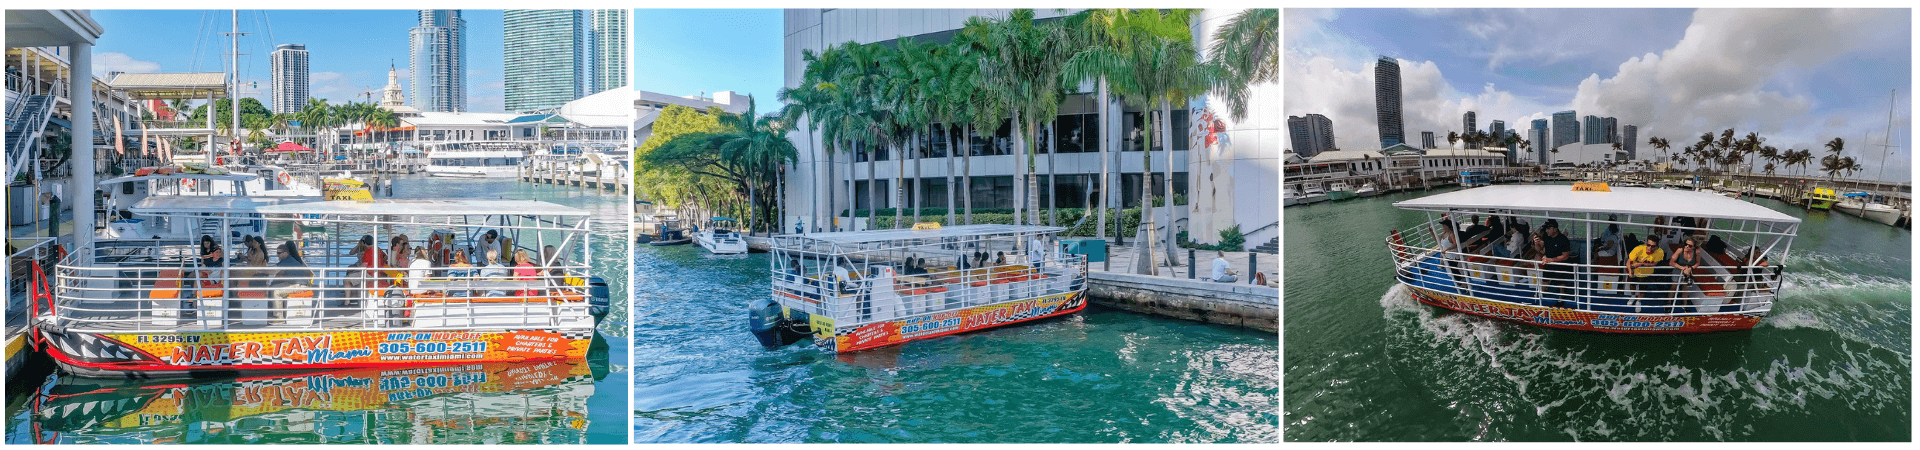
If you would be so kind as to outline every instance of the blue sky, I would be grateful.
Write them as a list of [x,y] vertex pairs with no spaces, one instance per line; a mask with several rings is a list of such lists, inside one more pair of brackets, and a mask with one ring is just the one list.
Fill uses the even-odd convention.
[[758,112],[763,114],[779,108],[775,93],[782,87],[782,11],[775,9],[658,10],[640,9],[633,14],[635,58],[634,89],[681,96],[727,91],[753,95]]
[[1480,130],[1496,119],[1523,127],[1531,120],[1572,108],[1578,115],[1618,116],[1622,125],[1639,125],[1643,159],[1647,136],[1666,137],[1677,146],[1695,141],[1700,133],[1735,128],[1742,134],[1756,130],[1777,148],[1825,150],[1819,145],[1837,136],[1847,140],[1847,153],[1872,168],[1855,176],[1876,177],[1882,155],[1879,145],[1887,136],[1890,91],[1898,90],[1886,179],[1911,178],[1912,31],[1910,10],[1610,9],[1288,9],[1285,13],[1286,114],[1324,113],[1334,121],[1337,145],[1358,149],[1378,142],[1373,93],[1373,68],[1381,54],[1400,60],[1406,133],[1460,131],[1463,112],[1476,111]]
[[[275,45],[286,43],[305,44],[309,52],[312,95],[333,102],[366,101],[361,92],[384,88],[390,62],[399,68],[403,88],[409,88],[408,71],[409,31],[417,22],[416,10],[336,10],[314,11],[276,10],[241,10],[240,32],[253,33],[241,38],[241,79],[260,83],[258,88],[242,91],[267,103],[267,57]],[[158,72],[225,71],[229,44],[225,33],[231,26],[229,10],[165,10],[161,11],[93,10],[93,18],[107,30],[95,48],[95,71]],[[503,109],[501,10],[462,10],[467,25],[468,93],[470,111],[495,112]]]

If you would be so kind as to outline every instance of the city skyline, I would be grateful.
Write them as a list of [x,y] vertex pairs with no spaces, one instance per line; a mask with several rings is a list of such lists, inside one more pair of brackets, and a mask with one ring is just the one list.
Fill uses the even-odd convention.
[[[311,98],[324,98],[332,103],[380,101],[390,64],[398,67],[409,105],[414,103],[409,62],[410,30],[418,24],[417,10],[240,10],[241,47],[242,96],[253,97],[272,108],[268,54],[279,44],[304,44],[310,57]],[[228,10],[93,10],[93,18],[111,32],[103,35],[95,47],[93,68],[97,77],[111,71],[142,73],[161,72],[225,72],[229,42],[224,34],[230,26]],[[461,10],[467,25],[467,110],[478,112],[504,112],[502,57],[501,10]],[[152,27],[154,23],[186,24],[173,27]]]
[[[1823,144],[1838,136],[1847,142],[1845,153],[1872,167],[1854,177],[1875,177],[1881,167],[1881,142],[1887,139],[1889,91],[1899,89],[1885,178],[1909,179],[1911,104],[1911,25],[1908,13],[1866,10],[1325,10],[1287,9],[1285,15],[1286,115],[1325,114],[1333,120],[1342,147],[1365,146],[1379,136],[1374,95],[1377,57],[1393,57],[1400,68],[1402,125],[1406,131],[1458,131],[1465,111],[1515,124],[1548,117],[1557,111],[1616,118],[1619,125],[1636,125],[1637,139],[1668,138],[1678,147],[1709,131],[1758,132],[1777,148],[1825,151]],[[1415,29],[1432,38],[1407,39],[1404,30]],[[1638,153],[1641,158],[1659,157],[1654,151]]]

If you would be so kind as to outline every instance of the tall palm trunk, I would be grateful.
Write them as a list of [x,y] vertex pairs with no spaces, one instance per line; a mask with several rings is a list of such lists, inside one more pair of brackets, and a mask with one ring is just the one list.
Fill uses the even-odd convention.
[[1058,131],[1051,122],[1046,125],[1049,132],[1047,142],[1049,171],[1046,202],[1048,206],[1047,225],[1052,226],[1057,226],[1058,216],[1058,187],[1056,179],[1057,168],[1056,159],[1058,138],[1052,134]]
[[1162,136],[1163,145],[1167,158],[1167,163],[1163,180],[1164,200],[1163,214],[1166,218],[1166,229],[1162,232],[1167,264],[1171,267],[1178,267],[1181,263],[1176,251],[1177,247],[1174,236],[1175,220],[1173,216],[1174,199],[1173,186],[1173,150],[1170,123],[1171,116],[1170,102],[1163,99],[1160,106],[1161,114],[1159,120],[1159,125]]
[[1157,225],[1152,210],[1153,185],[1151,177],[1153,173],[1151,166],[1154,129],[1150,111],[1143,111],[1144,115],[1148,116],[1144,123],[1142,149],[1143,165],[1140,207],[1141,211],[1142,227],[1137,231],[1136,240],[1140,247],[1134,262],[1134,270],[1135,274],[1157,275],[1157,266],[1153,263],[1155,239],[1151,237]]
[[1101,165],[1099,184],[1100,198],[1095,209],[1097,216],[1097,230],[1096,235],[1105,240],[1107,227],[1106,207],[1111,194],[1108,174],[1109,168],[1108,163],[1109,159],[1108,150],[1109,141],[1107,137],[1109,129],[1106,113],[1108,108],[1107,85],[1107,79],[1103,76],[1099,78],[1098,89],[1098,100],[1097,119],[1099,123],[1099,134],[1096,138],[1099,144]]
[[1027,206],[1025,202],[1029,181],[1026,177],[1027,163],[1024,159],[1026,155],[1024,134],[1019,128],[1024,124],[1019,119],[1018,111],[1014,110],[1009,122],[1010,136],[1013,140],[1014,172],[1014,187],[1015,199],[1013,223],[1017,225],[1027,225]]
[[973,205],[971,193],[971,178],[970,174],[971,162],[971,143],[973,130],[970,123],[965,125],[961,144],[966,147],[964,151],[961,187],[961,191],[963,198],[965,224],[971,225],[973,221]]
[[877,158],[879,151],[876,149],[869,152],[868,171],[868,179],[869,183],[867,193],[869,200],[869,207],[867,210],[867,217],[869,221],[867,228],[872,229],[877,218],[877,212],[880,198],[877,194],[877,175],[876,171],[878,163]]
[[893,182],[894,200],[893,228],[901,228],[903,213],[901,206],[907,206],[907,197],[908,191],[904,185],[906,168],[905,164],[912,152],[910,142],[900,146],[897,156],[897,170]]
[[[919,223],[921,219],[920,210],[923,204],[924,199],[922,198],[924,193],[921,189],[922,181],[922,170],[921,165],[920,156],[917,152],[914,167],[914,176],[912,180],[911,205],[913,209],[913,223]],[[915,136],[915,145],[923,150],[931,143],[920,141],[923,129],[916,129]]]
[[954,166],[954,153],[956,149],[952,137],[950,122],[942,127],[942,137],[948,145],[948,150],[945,156],[947,167],[945,181],[947,196],[945,206],[947,212],[946,216],[945,225],[950,226],[955,225],[955,188],[953,172]]

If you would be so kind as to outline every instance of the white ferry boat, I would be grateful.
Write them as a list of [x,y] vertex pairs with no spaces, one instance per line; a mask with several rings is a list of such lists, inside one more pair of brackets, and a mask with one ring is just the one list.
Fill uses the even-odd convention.
[[428,161],[425,171],[429,176],[444,177],[487,178],[507,178],[515,176],[520,172],[521,161],[526,153],[520,150],[487,149],[481,150],[459,149],[437,149],[429,151],[427,155]]
[[1086,261],[1083,255],[1066,254],[1043,241],[1066,228],[1011,225],[970,225],[941,228],[930,222],[908,230],[884,230],[778,235],[771,238],[772,298],[755,302],[749,309],[751,331],[764,347],[785,346],[811,335],[815,344],[836,352],[852,352],[1068,314],[1086,307]]
[[[1548,185],[1504,185],[1454,191],[1396,203],[1399,208],[1428,213],[1428,221],[1408,231],[1394,230],[1385,242],[1396,267],[1395,276],[1421,303],[1466,313],[1547,327],[1613,333],[1689,333],[1751,329],[1770,312],[1783,287],[1786,257],[1801,220],[1759,205],[1705,192],[1644,188],[1617,188],[1582,183],[1572,187]],[[1648,256],[1662,261],[1630,266],[1634,248],[1644,245],[1646,235],[1656,236],[1658,251],[1647,250]],[[1540,239],[1522,246],[1519,255],[1506,250],[1509,239]],[[1609,226],[1619,226],[1618,240],[1592,245],[1604,237]],[[1459,229],[1490,218],[1507,230],[1498,234],[1491,224]],[[1688,240],[1696,244],[1692,258],[1681,252]],[[1551,228],[1566,241],[1560,241],[1552,235],[1530,233]],[[1531,234],[1518,238],[1511,233],[1516,227]]]

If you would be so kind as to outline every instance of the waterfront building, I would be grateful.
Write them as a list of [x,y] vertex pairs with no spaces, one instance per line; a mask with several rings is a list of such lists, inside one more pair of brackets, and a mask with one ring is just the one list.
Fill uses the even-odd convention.
[[1402,119],[1400,69],[1396,59],[1388,56],[1381,56],[1377,61],[1375,70],[1376,84],[1376,110],[1381,146],[1386,147],[1405,142]]
[[466,73],[466,24],[458,10],[419,10],[418,25],[410,30],[410,66],[413,107],[422,111],[441,112],[461,112],[467,110]]
[[1542,150],[1559,147],[1568,144],[1580,141],[1579,123],[1575,116],[1575,111],[1569,110],[1552,114],[1552,141],[1550,145],[1539,146]]
[[402,88],[398,80],[397,67],[390,65],[390,70],[388,76],[388,82],[382,91],[382,98],[380,105],[389,109],[404,106],[405,102]]
[[1462,134],[1469,133],[1477,130],[1476,113],[1472,111],[1467,111],[1463,116],[1463,127]]
[[1616,143],[1620,142],[1620,136],[1616,117],[1605,117],[1601,119],[1602,127],[1604,131],[1602,136],[1605,138],[1605,143]]
[[1632,160],[1640,159],[1637,156],[1637,126],[1633,125],[1627,125],[1622,128],[1622,144],[1624,149],[1627,153],[1627,159]]
[[[904,173],[900,173],[900,148],[868,148],[858,143],[831,153],[805,119],[789,136],[798,150],[798,160],[787,167],[782,230],[792,230],[795,220],[803,219],[811,231],[825,224],[822,219],[869,207],[919,206],[925,208],[948,207],[949,191],[958,203],[965,186],[976,208],[1017,208],[1025,198],[1016,195],[1016,168],[1024,166],[1024,157],[1013,154],[1012,127],[1004,119],[998,127],[981,129],[962,124],[933,124],[925,134],[940,137],[911,148]],[[1174,101],[1168,124],[1173,139],[1150,147],[1172,150],[1152,152],[1153,186],[1171,186],[1175,197],[1187,199],[1185,207],[1175,207],[1176,225],[1204,244],[1217,240],[1218,230],[1238,224],[1251,246],[1276,238],[1279,204],[1271,193],[1280,184],[1283,116],[1280,111],[1278,83],[1253,86],[1248,117],[1237,121],[1224,112],[1223,101],[1209,94]],[[1050,128],[1035,145],[1041,209],[1096,206],[1131,207],[1139,205],[1142,185],[1143,114],[1110,93],[1102,99],[1096,79],[1066,86],[1073,92],[1062,99],[1056,116],[1042,122]],[[1009,10],[841,9],[787,9],[784,18],[784,87],[797,87],[805,67],[801,51],[821,52],[830,45],[848,42],[888,44],[909,36],[922,43],[947,43],[970,16],[1006,16]],[[1202,56],[1215,30],[1241,10],[1206,9],[1197,14],[1191,26]],[[1037,20],[1055,19],[1076,11],[1035,10]],[[1213,145],[1207,145],[1208,128],[1191,123],[1212,115]],[[870,176],[881,194],[869,199]],[[895,177],[918,189],[898,189]],[[1396,81],[1393,108],[1399,107]]]
[[1289,116],[1288,121],[1294,151],[1304,156],[1312,156],[1318,153],[1335,149],[1334,137],[1330,119],[1320,114],[1308,114],[1304,116]]
[[1422,131],[1422,149],[1432,149],[1436,147],[1435,133],[1431,131]]
[[1549,160],[1548,165],[1554,167],[1563,167],[1586,164],[1602,164],[1626,160],[1626,152],[1613,150],[1612,143],[1589,144],[1581,143],[1572,143],[1560,146],[1558,152],[1547,151],[1544,156]]
[[1609,143],[1607,131],[1602,117],[1593,115],[1588,115],[1583,118],[1582,126],[1584,131],[1582,141],[1583,144],[1596,144]]
[[633,100],[633,138],[632,147],[637,147],[652,135],[652,125],[666,108],[675,105],[688,107],[705,114],[712,108],[718,108],[726,113],[741,114],[747,110],[751,97],[728,91],[717,92],[710,97],[702,95],[680,96],[647,91],[638,91]]
[[309,61],[308,52],[304,44],[279,44],[270,55],[269,62],[271,74],[270,86],[271,94],[271,110],[278,114],[294,113],[304,108],[310,96]]

